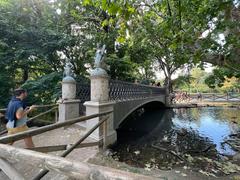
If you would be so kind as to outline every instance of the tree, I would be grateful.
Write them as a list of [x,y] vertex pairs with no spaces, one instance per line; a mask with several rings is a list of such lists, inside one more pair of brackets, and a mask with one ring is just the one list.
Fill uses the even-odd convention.
[[18,87],[23,84],[28,80],[35,80],[40,78],[44,75],[50,74],[53,72],[61,72],[65,61],[59,57],[58,52],[62,51],[67,48],[74,45],[69,26],[67,26],[66,21],[60,21],[60,16],[56,11],[56,4],[44,0],[40,1],[36,0],[31,1],[25,0],[10,0],[8,1],[0,1],[0,69],[1,67],[0,76],[1,86],[1,90],[3,93],[0,100],[2,105],[6,107],[6,101],[9,99],[11,90]]
[[229,90],[230,85],[232,89],[236,88],[237,90],[237,84],[233,85],[235,83],[229,83],[227,82],[232,80],[236,83],[238,83],[240,76],[240,74],[237,72],[233,72],[232,69],[226,68],[217,68],[213,70],[212,74],[211,74],[206,78],[205,82],[209,87],[214,89],[218,89],[222,90],[227,88],[223,87],[225,84],[225,86],[227,85]]
[[[235,1],[226,1],[220,0],[206,1],[187,1],[189,0],[177,1],[170,0],[162,1],[93,1],[85,0],[85,4],[94,4],[105,10],[109,10],[118,22],[121,28],[118,40],[119,39],[122,43],[126,38],[126,29],[130,32],[130,36],[142,37],[136,42],[142,42],[142,44],[149,46],[151,58],[154,61],[158,61],[160,69],[164,71],[166,77],[165,84],[171,88],[171,76],[176,70],[184,66],[185,63],[194,64],[206,62],[210,62],[216,65],[225,66],[236,70],[240,68],[233,66],[239,61],[236,61],[238,56],[235,56],[239,50],[239,40],[238,36],[239,32],[239,3]],[[224,34],[226,43],[222,44],[219,40],[219,35]]]
[[113,79],[128,80],[133,81],[135,75],[131,72],[135,71],[135,64],[131,62],[127,50],[126,45],[121,45],[116,41],[121,39],[118,32],[121,29],[117,26],[119,25],[117,21],[119,20],[115,15],[121,11],[119,11],[120,7],[117,2],[115,3],[107,1],[98,1],[85,0],[72,3],[74,2],[69,2],[69,6],[71,14],[74,20],[76,27],[81,31],[80,35],[87,37],[88,47],[82,42],[80,49],[88,49],[89,56],[91,57],[90,64],[93,68],[93,58],[95,54],[95,50],[98,43],[106,45],[106,49],[107,53],[106,58],[106,62],[109,66],[108,72],[111,78]]

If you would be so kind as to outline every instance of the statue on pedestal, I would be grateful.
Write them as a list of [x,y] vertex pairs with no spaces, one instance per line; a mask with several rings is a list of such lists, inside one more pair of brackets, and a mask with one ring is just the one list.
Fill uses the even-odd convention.
[[99,45],[98,43],[96,54],[94,60],[94,64],[95,68],[100,68],[104,69],[105,68],[103,62],[104,64],[104,60],[105,48],[106,47],[104,44],[102,48],[99,47]]
[[72,72],[72,68],[73,66],[69,60],[68,58],[66,61],[66,63],[64,67],[63,78],[63,82],[75,82],[74,77],[73,79],[74,73]]
[[91,75],[95,76],[98,75],[107,75],[107,73],[105,69],[107,68],[107,66],[105,62],[104,63],[104,58],[106,45],[103,45],[101,49],[99,44],[98,43],[97,49],[94,60],[94,69],[91,73]]
[[64,68],[63,77],[71,76],[70,77],[74,76],[73,75],[72,68],[73,66],[69,60],[68,58],[66,61],[66,63]]

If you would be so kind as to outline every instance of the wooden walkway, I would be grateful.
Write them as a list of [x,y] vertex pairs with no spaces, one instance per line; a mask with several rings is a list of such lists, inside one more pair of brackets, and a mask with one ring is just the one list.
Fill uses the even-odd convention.
[[[63,145],[71,143],[75,143],[78,139],[86,133],[83,129],[80,129],[76,127],[73,126],[66,129],[63,129],[63,128],[50,131],[46,132],[46,133],[34,136],[33,139],[35,146],[58,145]],[[94,146],[92,147],[88,147],[84,148],[76,149],[70,154],[66,158],[66,159],[73,160],[81,162],[85,162],[90,158],[96,155],[99,151],[98,146]],[[13,165],[26,179],[32,179],[35,175],[39,173],[40,167],[39,169],[39,164],[34,164],[34,168],[33,166],[23,162],[19,162]],[[51,172],[42,178],[44,180],[54,179],[59,180],[63,179],[61,180],[69,179],[69,177]],[[21,140],[16,142],[13,146],[15,147],[24,148],[25,146],[23,140]],[[8,180],[9,178],[2,172],[0,172],[0,179]],[[57,151],[59,152],[52,152],[48,154],[56,155],[58,156],[63,151]],[[93,138],[88,137],[84,142],[94,142]]]

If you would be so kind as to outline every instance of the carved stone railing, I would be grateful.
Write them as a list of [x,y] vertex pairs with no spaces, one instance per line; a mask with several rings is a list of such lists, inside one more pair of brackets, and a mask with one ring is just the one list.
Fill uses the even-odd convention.
[[132,99],[145,98],[154,96],[163,95],[165,94],[165,88],[162,88],[150,86],[139,84],[135,84],[117,80],[110,80],[110,86],[109,96],[110,100],[123,100]]

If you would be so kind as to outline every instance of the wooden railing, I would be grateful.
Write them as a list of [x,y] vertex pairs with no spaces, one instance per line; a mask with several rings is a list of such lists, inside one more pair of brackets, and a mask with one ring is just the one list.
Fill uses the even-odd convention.
[[[68,177],[76,179],[84,179],[105,180],[109,179],[114,180],[143,180],[141,179],[148,180],[154,180],[159,178],[157,178],[141,175],[136,174],[115,169],[92,164],[84,162],[78,162],[48,154],[46,154],[24,149],[16,148],[12,146],[0,144],[0,165],[4,172],[11,172],[8,174],[11,179],[16,179],[21,180],[25,179],[8,161],[15,163],[19,162],[23,162],[33,166],[33,162],[39,166],[55,172],[60,173]],[[2,165],[3,164],[6,166],[2,167]]]
[[[19,140],[23,139],[27,137],[33,136],[44,133],[45,132],[59,128],[64,127],[80,122],[94,118],[106,115],[112,112],[113,111],[107,111],[109,112],[105,112],[97,114],[70,119],[64,122],[61,122],[41,127],[34,129],[32,129],[22,132],[11,135],[3,136],[5,137],[0,137],[0,143],[5,143],[5,144]],[[61,157],[66,157],[73,149],[83,147],[96,145],[100,144],[97,142],[93,143],[83,144],[81,147],[80,144],[82,142],[96,129],[108,119],[104,117],[104,119],[100,121],[91,129],[82,137],[75,143],[70,146],[70,148],[67,148],[67,145],[59,146],[38,147],[32,148],[32,150],[43,151],[47,152],[62,149],[62,147],[65,151],[61,154]],[[33,179],[41,179],[44,175],[48,173],[48,169],[44,169]],[[1,162],[7,166],[9,165],[9,163],[2,160]],[[8,171],[7,171],[3,169],[3,170],[9,177],[11,176]],[[15,172],[17,171],[15,170],[10,170]],[[2,154],[1,151],[0,154]],[[9,168],[12,169],[14,168]]]
[[[57,122],[58,118],[58,104],[51,104],[47,105],[35,105],[36,108],[52,108],[48,110],[47,110],[44,112],[40,113],[33,117],[29,118],[27,123],[29,123],[38,118],[49,113],[54,111],[55,113],[55,122]],[[6,131],[8,130],[4,130],[0,132],[0,135],[2,135],[8,132]],[[1,114],[2,113],[5,113],[6,109],[0,109]]]
[[[135,174],[114,169],[95,165],[92,165],[88,163],[76,162],[64,159],[61,157],[65,157],[75,149],[78,148],[99,145],[99,142],[96,142],[81,144],[90,134],[102,125],[106,127],[107,124],[103,125],[109,118],[109,116],[112,111],[108,111],[100,113],[87,116],[84,116],[67,120],[65,122],[61,122],[49,125],[35,129],[31,129],[26,131],[11,135],[0,137],[0,143],[7,143],[19,140],[30,136],[34,136],[52,130],[59,128],[68,126],[76,123],[88,120],[98,117],[102,117],[100,121],[94,126],[82,137],[78,141],[71,145],[49,146],[41,147],[37,147],[26,150],[7,145],[0,144],[0,167],[6,175],[10,178],[20,179],[24,179],[23,175],[16,170],[8,161],[15,162],[27,163],[33,165],[32,162],[40,164],[40,167],[45,167],[32,179],[39,180],[51,170],[55,171],[55,172],[64,174],[70,177],[78,179],[87,179],[96,175],[97,173],[98,179],[144,179],[149,180],[154,178]],[[54,151],[58,151],[60,150],[64,150],[59,157],[58,157],[37,152],[33,151],[49,152]],[[103,132],[103,137],[106,138],[106,132]]]

